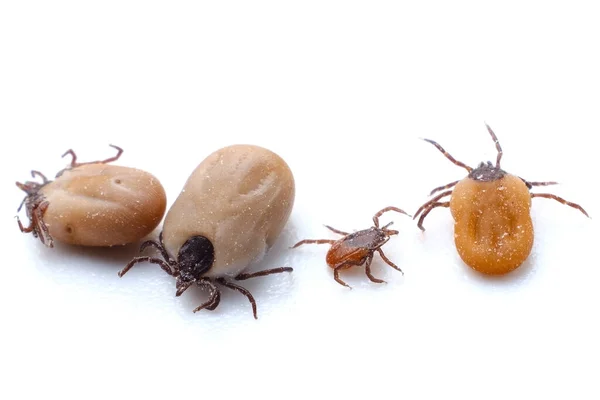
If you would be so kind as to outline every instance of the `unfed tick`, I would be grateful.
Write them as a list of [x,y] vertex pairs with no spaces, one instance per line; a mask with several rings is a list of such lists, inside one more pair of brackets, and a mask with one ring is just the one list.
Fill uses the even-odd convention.
[[[585,215],[589,217],[586,211],[579,205],[565,200],[553,194],[529,192],[535,186],[549,186],[557,182],[531,182],[502,170],[500,164],[503,152],[497,137],[490,127],[486,124],[487,129],[496,146],[497,154],[495,165],[490,162],[481,162],[477,168],[473,168],[455,159],[433,140],[423,139],[435,146],[447,158],[456,165],[467,170],[468,174],[465,178],[434,189],[429,195],[442,191],[420,207],[413,218],[419,217],[418,227],[424,231],[423,222],[426,216],[434,209],[440,207],[450,208],[454,223],[454,231],[455,245],[459,255],[466,264],[475,270],[485,274],[496,275],[509,273],[517,268],[529,257],[534,241],[534,229],[530,213],[531,199],[537,197],[552,199],[579,210]],[[449,201],[440,201],[447,196],[451,196]]]
[[256,301],[249,291],[233,282],[273,274],[293,271],[288,267],[277,268],[254,272],[245,272],[249,266],[259,263],[278,238],[291,213],[295,197],[295,182],[290,168],[280,156],[264,148],[251,145],[233,145],[218,150],[210,155],[192,172],[179,196],[168,212],[158,241],[147,241],[142,244],[140,251],[153,246],[163,258],[142,256],[132,259],[119,274],[121,277],[137,263],[146,262],[157,264],[176,280],[176,296],[181,296],[193,283],[209,290],[209,299],[194,310],[215,310],[220,302],[220,290],[216,284],[239,292],[247,297],[252,306],[253,314],[257,319]]
[[389,206],[376,213],[373,218],[374,226],[370,228],[352,233],[344,232],[327,225],[324,226],[335,233],[344,236],[340,239],[335,240],[325,239],[305,239],[295,244],[292,248],[296,248],[304,244],[330,244],[331,246],[326,255],[326,262],[333,270],[335,281],[344,286],[352,288],[339,277],[340,271],[355,266],[365,265],[365,271],[367,276],[372,282],[379,283],[385,283],[385,281],[372,276],[371,265],[375,252],[378,252],[381,258],[391,267],[403,273],[401,269],[387,258],[381,248],[385,244],[389,241],[390,237],[399,233],[397,230],[392,230],[387,228],[394,222],[391,222],[382,227],[379,226],[379,218],[385,213],[389,211],[395,211],[406,215],[410,217],[406,212],[398,208]]
[[27,194],[17,211],[25,205],[30,224],[26,226],[16,217],[21,232],[30,233],[48,247],[53,247],[54,240],[69,244],[87,246],[106,246],[123,245],[137,241],[146,236],[158,226],[166,210],[166,194],[159,180],[151,174],[138,169],[107,164],[119,159],[123,151],[120,147],[110,145],[117,150],[116,156],[100,161],[79,163],[74,150],[68,150],[63,156],[71,155],[72,160],[69,166],[58,173],[54,181],[48,180],[40,171],[30,171],[33,178],[39,177],[42,182],[28,181],[23,183],[17,182],[16,185]]

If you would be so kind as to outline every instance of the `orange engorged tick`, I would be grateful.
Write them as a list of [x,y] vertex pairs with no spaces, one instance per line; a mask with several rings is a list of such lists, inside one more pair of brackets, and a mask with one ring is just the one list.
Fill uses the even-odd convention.
[[386,207],[373,216],[374,226],[370,228],[352,233],[347,233],[325,225],[329,230],[344,236],[339,240],[317,239],[318,240],[309,239],[303,240],[295,244],[292,249],[304,244],[332,244],[326,256],[326,262],[334,270],[334,279],[341,285],[351,288],[350,286],[340,279],[339,274],[341,270],[365,264],[366,272],[367,277],[373,282],[378,283],[382,283],[386,282],[373,276],[370,267],[376,250],[383,260],[391,267],[403,273],[401,269],[393,263],[386,257],[381,248],[390,238],[390,236],[398,234],[398,231],[388,229],[392,222],[380,228],[379,225],[379,217],[389,211],[395,211],[406,215],[410,217],[405,211],[395,207]]
[[[557,182],[531,182],[500,169],[500,163],[503,153],[498,140],[491,128],[486,124],[488,131],[496,145],[497,153],[496,164],[482,162],[474,169],[455,159],[438,144],[430,139],[423,139],[432,144],[452,162],[468,171],[468,176],[462,179],[434,189],[430,194],[443,191],[420,207],[413,218],[420,216],[417,226],[424,231],[423,222],[425,218],[435,207],[449,207],[455,223],[454,228],[455,245],[460,257],[468,266],[481,273],[492,275],[506,274],[518,268],[528,257],[532,249],[534,238],[534,230],[530,213],[531,199],[535,197],[548,198],[577,209],[589,217],[586,211],[579,205],[552,194],[529,192],[535,186],[549,186]],[[451,196],[450,201],[440,202],[441,198]]]

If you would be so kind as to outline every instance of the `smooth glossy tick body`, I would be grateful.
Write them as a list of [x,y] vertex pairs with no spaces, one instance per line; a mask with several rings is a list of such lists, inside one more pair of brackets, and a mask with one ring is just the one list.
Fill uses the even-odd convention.
[[333,232],[344,236],[339,240],[321,239],[309,239],[303,240],[295,244],[292,248],[296,248],[304,244],[330,244],[331,246],[326,255],[326,261],[329,267],[333,268],[334,278],[341,285],[352,288],[339,277],[340,271],[356,266],[365,265],[365,271],[367,276],[372,282],[379,283],[386,282],[373,276],[371,270],[371,265],[375,251],[391,267],[403,273],[401,269],[388,259],[380,248],[389,241],[390,237],[399,233],[397,230],[391,230],[387,228],[393,223],[391,222],[381,228],[379,225],[379,218],[385,213],[389,211],[395,211],[406,215],[410,217],[407,213],[400,209],[395,207],[386,207],[375,214],[373,218],[374,226],[370,228],[352,233],[344,232],[326,225],[325,226]]
[[254,318],[257,318],[256,301],[248,290],[232,282],[273,274],[293,271],[288,267],[276,268],[250,273],[245,272],[248,267],[260,262],[278,238],[291,213],[295,197],[295,184],[291,170],[281,157],[267,149],[250,145],[233,145],[218,150],[207,157],[191,174],[179,196],[167,214],[159,240],[142,243],[140,252],[151,246],[159,251],[162,257],[135,257],[118,275],[122,276],[137,263],[146,262],[157,264],[168,274],[176,278],[176,296],[181,296],[193,283],[209,290],[209,299],[194,310],[215,310],[220,302],[220,291],[216,284],[238,291],[247,297],[252,306]]
[[54,240],[69,244],[88,246],[108,246],[128,244],[141,239],[157,227],[166,210],[166,194],[161,184],[153,175],[138,169],[107,164],[119,159],[123,151],[120,147],[110,145],[118,150],[116,156],[100,161],[79,163],[73,150],[69,150],[62,156],[71,155],[72,160],[69,166],[58,173],[53,181],[49,180],[40,171],[30,171],[33,178],[39,177],[42,182],[28,181],[23,183],[17,182],[16,185],[27,194],[19,207],[19,212],[24,204],[30,224],[25,227],[17,217],[18,226],[22,233],[31,233],[48,247],[53,247]]
[[[532,220],[530,215],[531,199],[537,197],[552,199],[579,210],[585,215],[589,217],[586,211],[579,205],[565,200],[553,194],[529,192],[535,186],[549,186],[557,182],[531,182],[502,170],[500,164],[503,153],[496,135],[486,123],[487,129],[496,146],[497,156],[495,165],[490,162],[481,162],[477,168],[473,168],[455,159],[437,143],[428,139],[423,139],[432,144],[454,164],[467,170],[468,174],[465,178],[434,189],[429,195],[441,192],[421,206],[415,214],[414,218],[419,217],[418,226],[424,232],[423,221],[433,209],[440,207],[450,208],[454,221],[454,231],[455,245],[462,260],[473,269],[482,273],[493,275],[505,274],[516,269],[529,257],[534,241],[534,232]],[[450,201],[440,201],[449,195]]]

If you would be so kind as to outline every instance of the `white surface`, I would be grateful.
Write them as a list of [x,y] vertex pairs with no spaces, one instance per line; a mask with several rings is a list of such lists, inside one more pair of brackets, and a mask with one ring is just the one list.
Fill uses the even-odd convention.
[[[416,5],[369,1],[235,2],[119,2],[3,2],[0,8],[0,130],[3,142],[1,203],[3,252],[0,398],[10,399],[53,396],[64,398],[228,398],[241,395],[276,398],[334,395],[338,398],[508,398],[541,398],[548,394],[577,399],[598,398],[600,274],[597,257],[599,208],[596,193],[600,63],[596,46],[600,30],[595,2],[566,2],[559,6],[543,2],[420,2]],[[296,207],[284,233],[261,267],[294,266],[295,272],[245,283],[257,299],[259,320],[253,320],[249,303],[240,294],[226,292],[216,312],[191,313],[206,295],[195,288],[176,299],[173,280],[154,265],[140,264],[121,280],[116,275],[138,248],[94,250],[61,246],[48,250],[31,236],[19,233],[14,216],[22,195],[13,182],[26,180],[30,169],[38,169],[51,176],[65,165],[59,155],[72,147],[84,161],[112,156],[111,142],[126,149],[118,164],[147,169],[163,182],[171,205],[192,169],[216,147],[242,142],[264,145],[287,159],[297,179]],[[401,233],[385,246],[386,254],[406,271],[404,277],[375,258],[374,273],[390,282],[379,286],[368,281],[362,268],[343,275],[355,290],[338,286],[325,262],[326,245],[287,250],[300,238],[331,238],[323,223],[345,230],[367,228],[375,211],[390,204],[415,212],[431,189],[465,175],[419,136],[435,139],[457,158],[471,165],[495,158],[495,149],[485,130],[484,119],[495,130],[504,149],[503,167],[528,179],[561,181],[547,190],[583,205],[595,220],[550,200],[534,199],[535,247],[530,259],[515,274],[499,279],[485,279],[471,272],[459,259],[453,246],[451,217],[448,210],[437,210],[428,217],[424,236],[408,218],[390,214]]]

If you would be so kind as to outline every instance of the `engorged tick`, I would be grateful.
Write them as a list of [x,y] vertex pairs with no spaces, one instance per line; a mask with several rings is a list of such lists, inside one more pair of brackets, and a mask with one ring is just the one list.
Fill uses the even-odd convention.
[[[429,195],[443,191],[421,206],[413,217],[419,217],[418,226],[424,232],[423,221],[434,208],[441,207],[450,208],[454,222],[454,233],[455,245],[462,260],[473,269],[485,274],[496,275],[508,273],[520,266],[528,257],[532,248],[534,237],[533,223],[530,215],[531,199],[536,197],[553,199],[563,204],[577,209],[589,217],[586,211],[579,205],[565,200],[553,194],[529,192],[535,186],[545,186],[558,184],[554,182],[531,182],[502,170],[500,164],[503,153],[497,137],[490,127],[486,124],[487,129],[496,146],[497,154],[495,165],[490,162],[481,162],[475,169],[455,159],[437,143],[429,139],[423,139],[432,144],[454,164],[467,170],[468,175],[464,178],[433,189]],[[439,201],[446,196],[451,196],[450,201]]]
[[179,195],[167,213],[158,242],[150,240],[143,243],[140,252],[151,246],[159,251],[162,257],[151,257],[143,256],[132,259],[119,274],[120,278],[137,263],[146,262],[157,264],[168,274],[175,278],[176,296],[181,296],[192,284],[209,290],[209,299],[192,311],[215,310],[220,302],[220,289],[218,285],[237,291],[246,296],[252,307],[253,317],[257,319],[257,307],[255,299],[249,291],[233,282],[252,278],[293,271],[292,267],[282,267],[253,272],[246,272],[262,260],[279,237],[290,216],[295,201],[295,183],[293,174],[287,163],[276,153],[260,146],[239,144],[224,147],[213,152],[198,165],[189,177]]
[[18,213],[25,203],[29,226],[23,226],[17,215],[17,222],[21,233],[31,233],[48,247],[53,247],[54,240],[68,244],[88,246],[104,246],[123,245],[140,239],[152,231],[161,220],[166,208],[166,196],[162,185],[153,175],[138,169],[108,164],[119,159],[123,151],[120,147],[110,145],[118,151],[115,156],[99,161],[77,163],[77,157],[73,150],[68,150],[63,156],[71,155],[72,159],[70,165],[56,174],[55,180],[51,181],[39,171],[31,171],[32,178],[41,177],[41,182],[29,181],[15,184],[27,194],[17,211]]
[[379,283],[385,283],[385,281],[374,277],[371,272],[371,265],[375,252],[378,252],[382,259],[391,267],[403,273],[403,271],[386,257],[381,248],[389,240],[391,235],[397,235],[399,231],[387,229],[394,222],[391,222],[382,227],[379,227],[379,218],[385,213],[389,211],[395,211],[406,215],[410,217],[406,212],[398,208],[390,206],[383,209],[376,213],[373,218],[374,226],[370,228],[352,233],[344,232],[327,225],[325,227],[337,234],[344,236],[340,239],[336,240],[324,239],[305,239],[295,244],[292,248],[296,248],[304,244],[330,244],[331,246],[326,255],[326,262],[334,270],[334,279],[341,285],[351,288],[347,283],[340,279],[339,275],[340,271],[355,266],[365,265],[365,271],[367,276],[372,282]]

